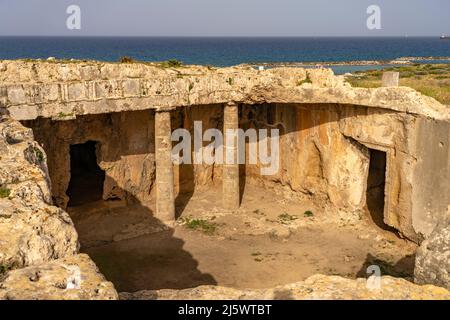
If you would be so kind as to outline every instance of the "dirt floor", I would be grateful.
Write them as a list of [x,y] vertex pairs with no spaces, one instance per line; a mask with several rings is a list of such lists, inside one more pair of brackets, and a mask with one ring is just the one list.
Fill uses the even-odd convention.
[[267,288],[300,281],[315,274],[339,275],[352,278],[366,276],[367,267],[374,264],[379,265],[383,273],[408,278],[412,276],[416,246],[393,233],[381,229],[372,222],[368,214],[350,214],[320,207],[308,200],[295,198],[281,190],[264,188],[253,185],[247,185],[243,196],[241,209],[233,214],[220,211],[221,200],[216,197],[221,194],[220,186],[197,191],[193,196],[178,197],[177,202],[180,217],[173,227],[165,226],[152,217],[153,208],[144,207],[138,204],[126,206],[120,201],[105,202],[101,201],[69,209],[80,235],[81,251],[89,254],[107,278],[114,283],[119,292],[132,292],[148,289],[181,289],[210,284],[239,288]]

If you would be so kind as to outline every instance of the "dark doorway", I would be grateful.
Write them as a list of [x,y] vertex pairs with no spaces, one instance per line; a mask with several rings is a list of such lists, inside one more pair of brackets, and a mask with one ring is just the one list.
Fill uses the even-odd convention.
[[378,151],[379,150],[369,149],[370,155],[370,164],[367,185],[367,208],[374,223],[381,228],[385,230],[391,230],[391,228],[384,223],[385,194],[386,178],[386,165],[387,157],[386,152]]
[[71,207],[77,206],[102,199],[103,191],[103,186],[105,178],[105,172],[97,165],[96,148],[97,142],[93,141],[89,141],[83,144],[71,145],[70,148],[71,170],[71,177],[67,193],[69,200],[68,206]]

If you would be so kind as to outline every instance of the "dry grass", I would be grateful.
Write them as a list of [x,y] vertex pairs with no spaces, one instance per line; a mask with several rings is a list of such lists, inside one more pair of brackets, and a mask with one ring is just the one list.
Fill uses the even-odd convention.
[[[425,95],[430,96],[434,98],[443,104],[450,105],[450,64],[440,64],[436,65],[426,64],[418,64],[410,66],[404,66],[388,68],[386,71],[395,71],[400,72],[400,85],[410,87],[420,92]],[[375,71],[356,72],[354,77],[348,77],[347,80],[353,87],[375,88],[381,86],[382,71],[373,70]]]

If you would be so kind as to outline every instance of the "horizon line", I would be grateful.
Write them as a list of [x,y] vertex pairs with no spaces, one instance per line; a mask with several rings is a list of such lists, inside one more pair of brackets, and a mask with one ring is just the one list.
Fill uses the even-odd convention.
[[306,36],[302,35],[302,36],[289,35],[285,36],[279,35],[216,35],[218,36],[210,35],[0,35],[0,38],[435,38],[439,38],[442,34],[440,35],[389,35],[385,36],[379,35],[343,35],[338,36],[334,35],[332,36],[328,35]]

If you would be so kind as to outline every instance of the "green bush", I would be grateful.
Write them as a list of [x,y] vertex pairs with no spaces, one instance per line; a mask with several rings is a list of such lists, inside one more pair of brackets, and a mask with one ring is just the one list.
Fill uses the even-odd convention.
[[297,85],[300,86],[306,83],[307,83],[311,84],[312,82],[308,73],[307,72],[306,77],[305,79],[298,82]]
[[8,198],[11,192],[11,190],[5,187],[1,186],[0,187],[0,198]]
[[36,157],[39,162],[43,162],[45,159],[44,153],[38,148],[35,147],[34,150]]
[[136,61],[132,58],[128,56],[124,56],[120,58],[119,61],[121,63],[132,63]]
[[400,72],[400,78],[409,78],[415,76],[415,73],[410,71],[405,71],[407,72]]
[[294,221],[298,219],[298,217],[293,215],[291,215],[287,213],[284,213],[278,216],[278,218],[280,223],[283,224],[289,224],[289,223]]
[[305,211],[304,214],[305,217],[313,217],[314,215],[312,211]]
[[213,234],[216,230],[218,226],[217,224],[206,220],[200,219],[194,219],[191,217],[186,217],[181,219],[181,221],[185,227],[186,227],[193,230],[198,230],[203,232],[207,234]]
[[58,114],[58,118],[64,119],[62,118],[72,117],[73,115],[73,113],[69,113],[59,112]]
[[435,79],[441,80],[450,79],[450,75],[439,75],[435,76]]
[[5,265],[0,265],[0,275],[7,273],[10,269],[10,267]]
[[162,62],[159,63],[159,66],[163,68],[178,68],[183,66],[183,64],[182,62],[175,59],[172,59]]

